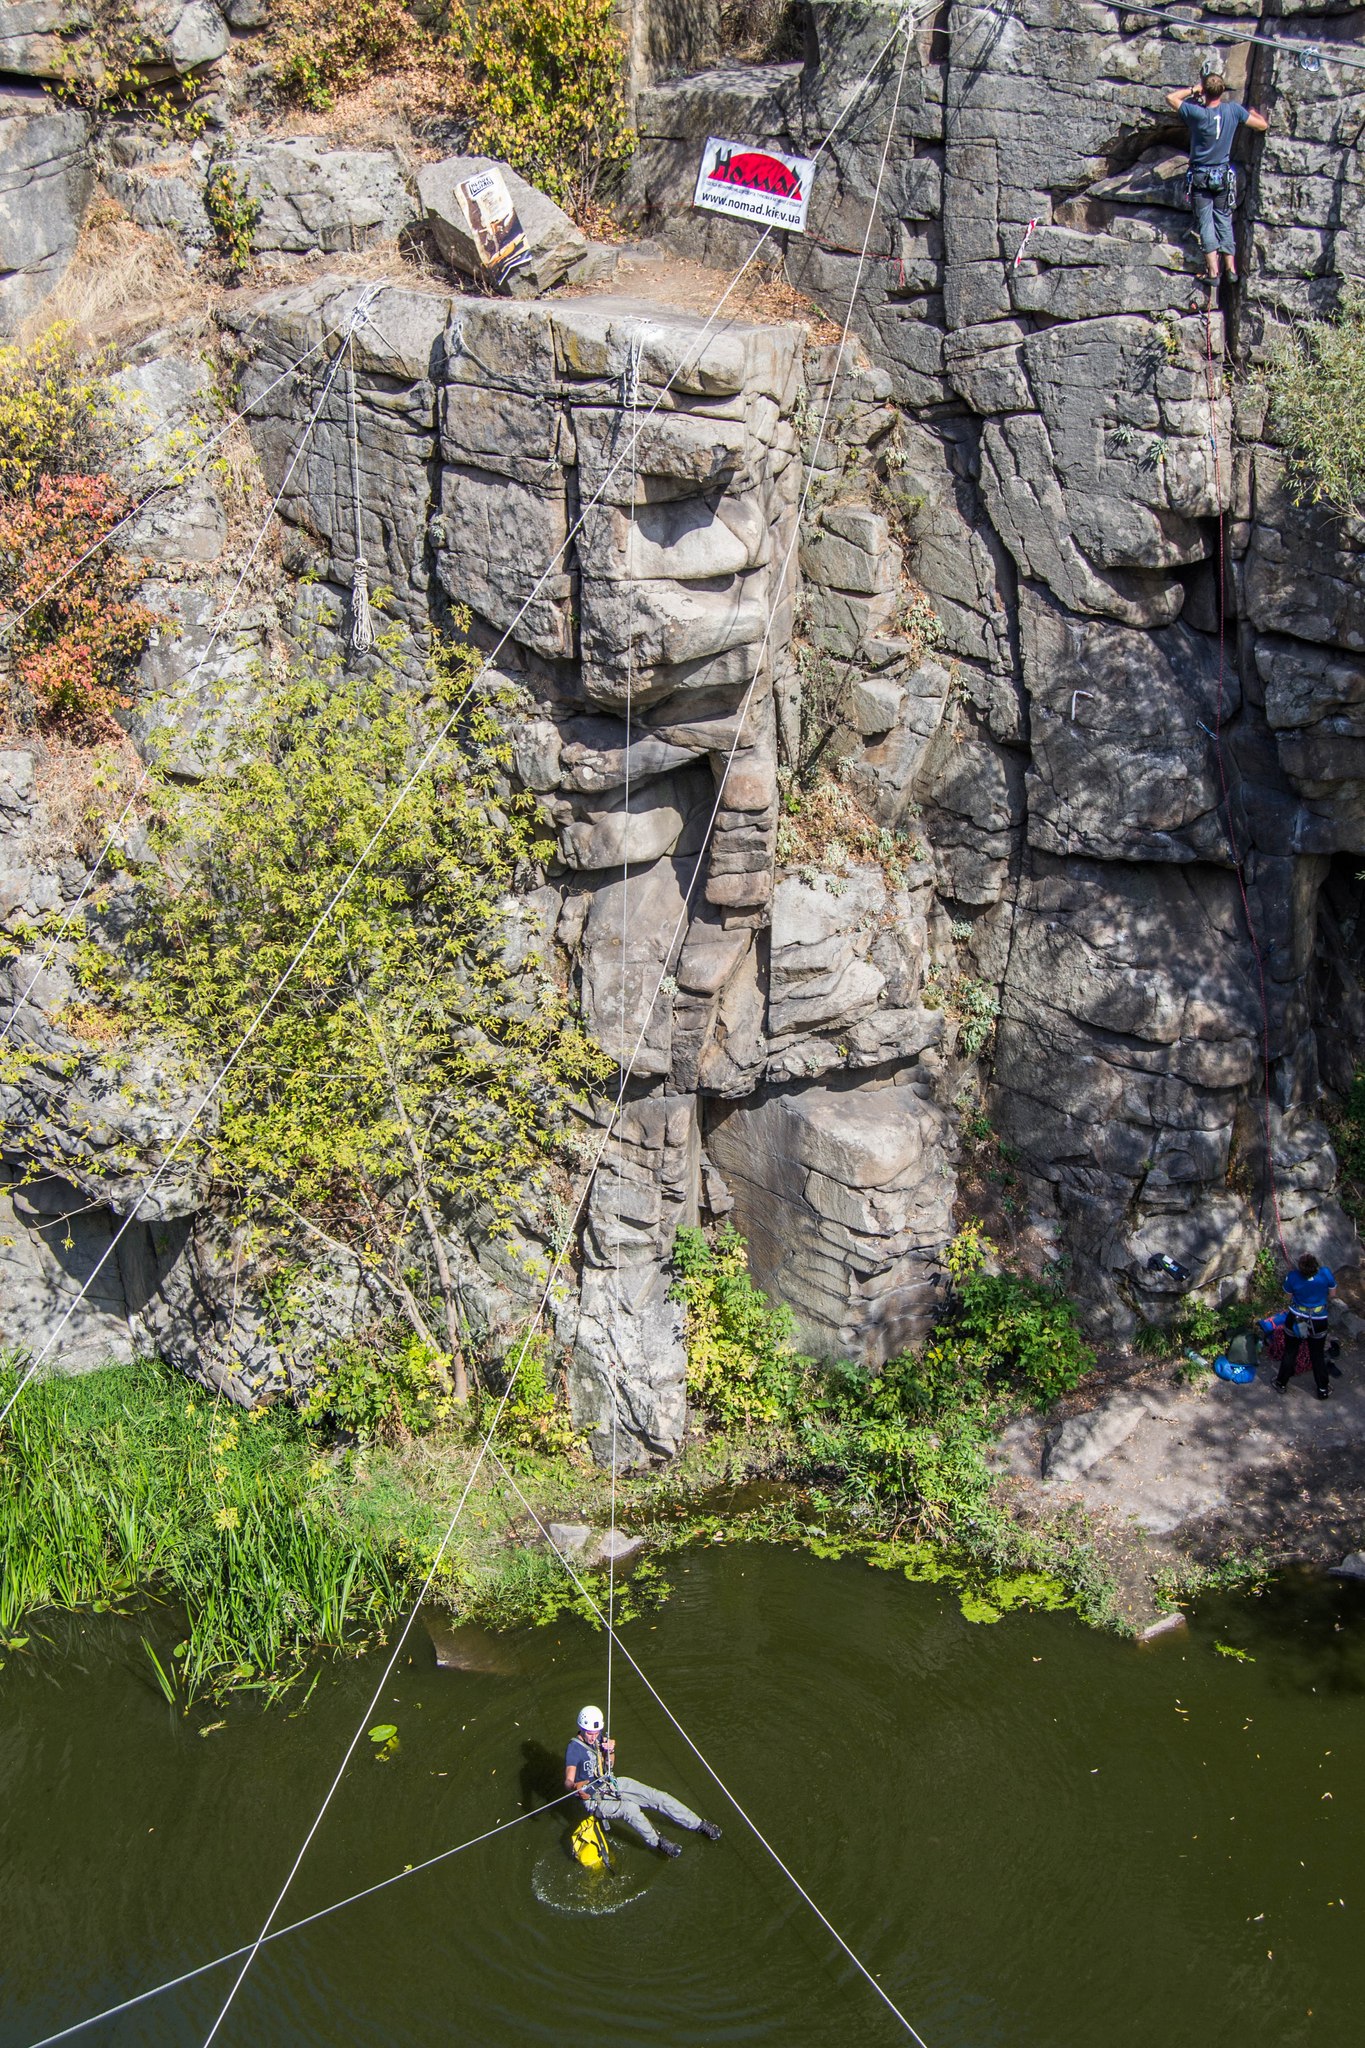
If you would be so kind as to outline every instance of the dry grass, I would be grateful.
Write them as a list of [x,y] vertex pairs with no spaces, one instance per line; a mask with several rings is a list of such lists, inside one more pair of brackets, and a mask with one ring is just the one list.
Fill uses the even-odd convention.
[[719,40],[721,53],[725,58],[750,63],[798,59],[804,54],[804,41],[791,0],[722,0],[719,15]]
[[441,133],[459,121],[449,73],[435,65],[415,64],[400,71],[370,78],[356,90],[339,95],[326,110],[312,110],[295,106],[281,107],[267,131],[273,137],[315,136],[338,148],[392,150],[408,165],[434,160],[449,153],[449,135]]
[[33,752],[35,775],[33,815],[25,843],[26,855],[39,867],[53,867],[76,856],[88,865],[101,850],[110,827],[138,783],[142,765],[132,741],[122,732],[93,746],[57,735],[42,736],[0,729],[0,748],[20,748]]
[[[650,262],[624,255],[614,276],[591,285],[567,287],[560,295],[567,297],[613,295],[625,290],[660,307],[672,307],[691,313],[704,312],[719,303],[733,274],[692,260],[671,256]],[[756,266],[743,276],[725,301],[725,322],[735,320],[765,324],[794,322],[804,327],[813,346],[837,343],[841,331],[812,302],[779,276],[760,274]]]
[[126,219],[113,201],[99,196],[89,212],[71,264],[59,285],[25,325],[20,338],[30,341],[57,321],[68,323],[82,348],[94,350],[115,343],[128,344],[162,328],[196,322],[207,328],[214,296],[211,287],[188,271],[172,238],[163,232],[141,229]]

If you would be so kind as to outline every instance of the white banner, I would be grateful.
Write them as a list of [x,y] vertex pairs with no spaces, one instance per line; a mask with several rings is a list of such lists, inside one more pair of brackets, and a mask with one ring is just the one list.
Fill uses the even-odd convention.
[[694,198],[694,205],[764,226],[796,232],[804,232],[815,160],[710,136],[703,155]]

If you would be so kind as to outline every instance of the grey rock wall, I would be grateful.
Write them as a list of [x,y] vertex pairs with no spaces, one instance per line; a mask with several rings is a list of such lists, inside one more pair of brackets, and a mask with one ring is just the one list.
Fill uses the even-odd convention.
[[0,332],[10,331],[29,316],[59,281],[70,262],[93,182],[86,117],[74,108],[57,108],[40,90],[8,85],[0,91]]
[[[1361,274],[1360,73],[1300,67],[1292,54],[1226,46],[1231,84],[1270,112],[1270,135],[1244,138],[1243,290],[1208,321],[1195,309],[1182,142],[1162,96],[1193,79],[1217,20],[1191,38],[1060,0],[1026,0],[1007,11],[960,6],[918,31],[855,327],[901,410],[902,489],[914,508],[908,562],[936,608],[954,701],[945,717],[878,737],[875,679],[863,683],[852,777],[879,818],[908,803],[923,819],[940,894],[974,930],[967,952],[999,988],[1002,1013],[992,1072],[995,1113],[1057,1217],[1100,1319],[1121,1332],[1155,1304],[1142,1264],[1149,1249],[1170,1248],[1213,1290],[1244,1274],[1269,1215],[1270,1160],[1288,1234],[1354,1256],[1351,1234],[1331,1195],[1330,1147],[1318,1118],[1313,978],[1328,860],[1360,845],[1360,522],[1296,506],[1248,374],[1286,316],[1329,312]],[[814,6],[819,63],[664,79],[641,94],[635,190],[651,228],[685,251],[724,250],[737,230],[690,210],[691,173],[709,131],[809,150],[854,88],[887,25],[860,10]],[[808,237],[791,239],[777,260],[836,319],[845,314],[891,100],[886,74],[836,139],[817,175]],[[1307,6],[1270,22],[1272,33],[1360,45],[1354,18]],[[822,538],[803,564],[836,558]]]
[[[685,1428],[684,1360],[667,1259],[678,1226],[731,1215],[750,1237],[758,1279],[793,1306],[810,1349],[881,1361],[934,1316],[956,1189],[956,1103],[983,1081],[998,1128],[1019,1150],[1038,1234],[1063,1249],[1099,1328],[1122,1334],[1172,1298],[1145,1260],[1166,1249],[1214,1296],[1243,1280],[1267,1229],[1271,1170],[1287,1236],[1350,1262],[1319,1080],[1347,1073],[1364,1029],[1353,882],[1365,831],[1365,683],[1359,523],[1296,505],[1251,370],[1287,316],[1331,309],[1361,269],[1357,75],[1229,49],[1228,69],[1271,113],[1272,133],[1246,150],[1242,293],[1208,320],[1195,309],[1179,136],[1163,94],[1193,76],[1199,41],[1075,0],[1022,0],[1006,13],[963,5],[918,28],[845,364],[795,324],[728,319],[704,337],[700,314],[625,296],[495,297],[398,266],[366,285],[328,274],[235,294],[223,312],[266,488],[280,494],[283,572],[185,688],[235,560],[214,495],[173,499],[143,537],[171,623],[146,658],[144,723],[173,716],[187,775],[252,688],[253,657],[284,624],[341,648],[357,551],[410,639],[413,676],[433,628],[459,616],[517,694],[516,774],[540,798],[556,849],[530,905],[602,1046],[631,1072],[622,1116],[580,1222],[577,1279],[554,1303],[575,1416],[605,1455],[614,1416],[629,1457],[671,1453]],[[698,153],[710,132],[809,150],[844,116],[816,178],[809,235],[770,246],[771,264],[836,321],[847,313],[890,112],[890,70],[854,105],[851,93],[891,28],[886,10],[814,4],[808,60],[676,74],[714,50],[715,9],[659,0],[635,10],[640,149],[632,179],[646,229],[674,251],[729,267],[750,253],[752,232],[690,208]],[[139,1331],[241,1400],[289,1385],[308,1355],[268,1334],[227,1232],[184,1187],[79,1341]],[[237,155],[271,209],[271,254],[358,250],[424,219],[458,272],[450,164],[426,169],[412,198],[395,164],[300,141],[245,142]],[[116,1213],[175,1093],[140,1104],[114,1167],[71,1115],[106,1107],[98,1065],[60,1035],[61,969],[43,994],[19,1152],[61,1183]],[[12,921],[63,905],[80,881],[44,859],[23,758],[0,774],[0,900]],[[193,247],[205,165],[114,138],[107,156],[136,217],[174,216]],[[474,1227],[452,1228],[452,1250],[490,1328],[512,1327],[521,1283]],[[860,840],[793,822],[792,778],[815,729],[838,802],[858,808]],[[66,1283],[33,1197],[23,1237],[13,1314],[31,1330]],[[181,416],[193,371],[150,363],[137,384],[159,417]],[[1000,1006],[985,1065],[964,1054],[961,989]],[[1354,16],[1292,9],[1275,32],[1358,41]],[[362,307],[353,340],[360,536],[340,332]],[[587,273],[553,220],[540,285]],[[337,1274],[340,1324],[366,1313],[354,1275]]]

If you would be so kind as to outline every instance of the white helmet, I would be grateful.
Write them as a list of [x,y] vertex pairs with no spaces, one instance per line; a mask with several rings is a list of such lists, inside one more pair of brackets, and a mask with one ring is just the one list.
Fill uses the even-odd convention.
[[587,1733],[600,1733],[604,1727],[604,1715],[598,1707],[589,1705],[584,1707],[579,1714],[577,1724],[579,1731]]

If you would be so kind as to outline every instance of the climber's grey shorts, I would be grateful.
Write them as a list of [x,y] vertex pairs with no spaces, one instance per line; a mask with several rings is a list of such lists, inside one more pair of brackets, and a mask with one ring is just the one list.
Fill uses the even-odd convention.
[[1234,229],[1232,208],[1235,203],[1235,190],[1219,192],[1202,191],[1196,188],[1190,194],[1201,246],[1206,254],[1216,250],[1232,256],[1235,252]]

